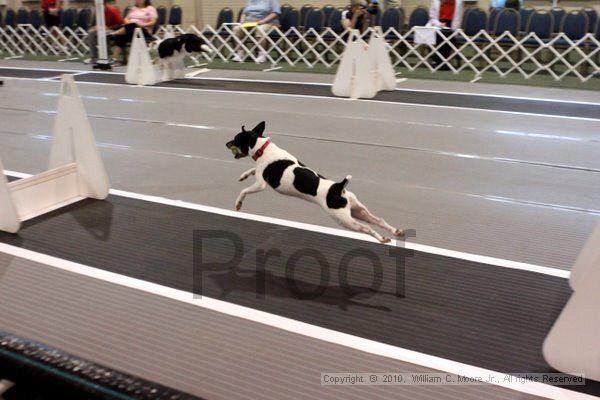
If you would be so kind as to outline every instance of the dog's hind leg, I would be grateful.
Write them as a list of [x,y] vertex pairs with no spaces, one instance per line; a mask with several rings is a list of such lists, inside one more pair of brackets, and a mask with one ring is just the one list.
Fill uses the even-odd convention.
[[363,233],[368,234],[372,236],[382,243],[387,243],[391,241],[391,239],[387,237],[381,235],[370,227],[357,221],[353,219],[350,213],[336,213],[334,219],[344,227],[350,230]]
[[243,181],[250,177],[250,176],[255,175],[256,172],[256,168],[252,168],[242,174],[239,179],[239,181]]
[[393,227],[382,218],[375,215],[370,212],[356,197],[353,193],[348,192],[347,195],[350,200],[351,212],[352,217],[370,224],[376,225],[390,232],[394,235],[398,237],[404,236],[404,231],[400,229]]

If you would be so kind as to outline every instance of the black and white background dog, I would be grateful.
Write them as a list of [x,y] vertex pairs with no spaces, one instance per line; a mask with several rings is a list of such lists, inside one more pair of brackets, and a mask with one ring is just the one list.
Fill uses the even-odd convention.
[[263,137],[266,122],[262,122],[249,132],[244,129],[225,145],[234,155],[237,160],[250,155],[256,162],[256,167],[244,172],[238,180],[243,181],[252,175],[256,177],[255,183],[240,192],[235,205],[236,210],[240,210],[246,195],[263,191],[268,185],[281,194],[297,197],[319,204],[334,220],[344,227],[351,230],[365,233],[374,237],[382,243],[390,242],[391,238],[383,236],[367,225],[357,221],[358,220],[381,227],[395,236],[400,237],[404,236],[404,232],[390,225],[383,219],[374,215],[357,199],[356,195],[345,189],[352,176],[348,176],[339,183],[325,178],[304,165],[294,156],[272,143],[268,137]]
[[205,42],[202,38],[194,34],[183,34],[176,37],[161,40],[156,45],[159,57],[157,63],[161,69],[162,73],[162,80],[165,81],[175,79],[185,78],[184,61],[185,57],[194,53],[201,52],[211,54],[212,50]]
[[205,43],[203,39],[197,35],[193,34],[183,34],[176,37],[164,39],[158,43],[157,47],[160,59],[166,59],[170,57],[181,55],[188,55],[197,52],[203,52],[210,53],[212,52],[209,46]]

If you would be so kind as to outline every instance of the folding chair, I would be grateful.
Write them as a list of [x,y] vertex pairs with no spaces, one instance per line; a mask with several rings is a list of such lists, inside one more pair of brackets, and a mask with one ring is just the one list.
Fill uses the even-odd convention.
[[238,24],[241,20],[241,18],[245,9],[245,7],[243,7],[239,9],[237,16],[236,22],[238,22]]
[[[541,41],[548,42],[552,38],[554,26],[555,26],[554,18],[554,14],[549,11],[541,10],[534,10],[534,12],[530,14],[526,25],[525,34],[534,33]],[[527,44],[540,44],[536,39],[529,39],[524,42]]]
[[5,17],[4,26],[13,28],[16,27],[16,14],[14,10],[12,9],[7,9]]
[[416,26],[425,26],[429,20],[429,13],[428,8],[423,6],[419,6],[414,9],[409,18],[409,27],[408,25],[409,30]]
[[30,22],[30,14],[28,10],[24,8],[19,8],[17,12],[16,19],[17,26],[18,25],[22,25],[29,24]]
[[[501,49],[490,47],[487,55],[491,58],[491,49],[499,50],[500,55],[496,60],[496,64],[499,65],[499,61],[503,59],[511,63],[511,52],[514,50],[517,43],[521,24],[520,19],[520,13],[514,9],[508,8],[499,10],[495,18],[495,23],[491,34],[495,37],[495,41],[501,48]],[[521,60],[521,51],[517,46],[517,60]],[[505,53],[504,49],[507,49]]]
[[37,10],[31,10],[30,15],[30,23],[35,29],[39,29],[43,24],[43,20],[40,11],[36,9]]
[[234,13],[232,9],[227,6],[219,11],[215,28],[211,29],[207,27],[202,33],[205,37],[212,37],[217,34],[222,37],[228,37],[231,33],[227,30],[222,29],[225,24],[229,24],[233,23]]
[[[488,22],[488,17],[486,13],[483,9],[479,8],[471,8],[469,12],[465,16],[462,29],[467,36],[473,36],[477,35],[480,31],[485,30]],[[459,37],[456,41],[465,43],[465,39]]]
[[60,18],[60,27],[63,28],[73,28],[75,24],[76,21],[77,11],[75,8],[70,8],[62,11]]
[[555,38],[551,43],[554,48],[563,49],[567,49],[560,52],[555,53],[555,61],[551,66],[553,69],[559,61],[563,63],[567,69],[563,76],[574,71],[577,69],[577,62],[574,66],[571,62],[572,52],[585,59],[585,52],[587,45],[582,39],[587,35],[589,28],[588,15],[581,10],[567,12],[563,17],[560,26],[560,30],[559,37]]
[[175,5],[171,7],[169,14],[169,25],[175,25],[173,26],[181,25],[182,21],[182,10],[180,6],[176,5]]
[[92,13],[90,9],[88,8],[84,8],[79,11],[79,13],[77,17],[77,21],[76,26],[86,31],[88,30],[91,22]]
[[[383,34],[386,41],[392,43],[392,46],[394,46],[400,38],[402,30],[404,23],[404,10],[401,8],[389,8],[382,14],[381,23],[381,29]],[[396,52],[392,52],[389,56],[395,59],[400,56]]]
[[530,17],[536,10],[534,8],[530,7],[525,7],[521,9],[520,9],[519,13],[520,13],[521,24],[520,31],[525,33],[527,29],[527,25]]
[[166,24],[167,20],[167,11],[166,7],[161,5],[156,8],[157,14],[157,24],[158,26],[162,26]]
[[328,27],[329,27],[329,23],[330,21],[331,15],[336,9],[336,7],[332,5],[326,5],[322,7],[322,11],[324,16],[325,26]]
[[554,20],[554,24],[553,31],[554,33],[558,33],[561,29],[561,25],[563,17],[565,16],[566,12],[563,8],[557,7],[551,9],[551,13],[553,14]]
[[[285,13],[283,12],[279,19],[280,23],[280,31],[285,35],[291,38],[297,37],[297,35],[292,28],[298,28],[299,20],[299,11],[293,8],[288,8]],[[281,37],[281,33],[274,31],[269,34],[273,39],[277,39]]]
[[502,9],[498,8],[491,8],[490,11],[488,21],[487,31],[491,34],[493,34],[495,28],[497,16]]
[[[588,15],[581,10],[574,10],[576,11],[571,11],[564,15],[561,21],[560,27],[560,31],[565,36],[572,41],[578,40],[584,37],[589,31],[589,24]],[[554,42],[555,45],[562,46],[569,45],[568,41],[562,38]]]
[[[496,17],[495,24],[493,30],[493,35],[498,36],[502,36],[505,32],[509,32],[516,37],[519,33],[520,27],[521,25],[519,12],[513,9],[503,9],[498,12]],[[507,41],[511,41],[511,39],[507,38]]]
[[282,16],[287,12],[295,8],[291,5],[289,4],[285,4],[281,6],[281,14]]
[[325,19],[324,14],[322,10],[318,8],[313,8],[307,12],[305,23],[305,29],[308,31],[312,29],[316,32],[309,32],[309,35],[313,35],[322,31],[324,27],[325,23]]
[[542,10],[534,10],[534,12],[530,14],[527,22],[526,23],[525,36],[526,38],[523,43],[526,48],[531,49],[527,59],[523,60],[531,59],[538,67],[540,70],[542,64],[536,62],[538,53],[541,62],[544,63],[544,52],[548,52],[543,46],[552,40],[554,25],[554,16],[550,11]]
[[327,27],[332,31],[325,34],[324,37],[327,40],[335,40],[335,35],[339,36],[343,34],[345,29],[342,25],[341,21],[343,10],[341,9],[334,9],[332,13],[331,13],[327,22]]
[[309,12],[313,7],[309,4],[304,4],[300,9],[300,18],[299,25],[301,28],[305,27],[306,23],[306,19]]
[[375,26],[380,26],[381,22],[382,14],[381,9],[382,8],[378,7],[374,10],[377,11],[373,14],[371,16],[370,26],[374,27]]
[[[385,11],[382,16],[381,21],[381,27],[384,34],[390,30],[390,29],[394,29],[396,32],[401,33],[404,22],[404,10],[400,8],[390,8]],[[388,35],[393,35],[393,33],[389,33]],[[386,34],[386,41],[388,38]],[[394,37],[397,39],[397,36]]]
[[595,9],[587,7],[588,8],[583,8],[582,10],[588,17],[588,28],[589,28],[588,32],[593,34],[598,20],[598,15]]

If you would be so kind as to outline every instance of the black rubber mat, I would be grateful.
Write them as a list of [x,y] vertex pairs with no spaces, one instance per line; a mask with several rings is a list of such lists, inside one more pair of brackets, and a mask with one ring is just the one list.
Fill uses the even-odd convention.
[[38,79],[55,77],[62,74],[72,74],[78,71],[48,71],[42,70],[22,69],[18,69],[0,68],[0,77],[15,78],[25,78]]
[[[443,93],[422,92],[406,90],[397,90],[388,92],[380,92],[374,100],[414,104],[445,106],[501,111],[507,111],[523,113],[600,119],[600,105],[571,103],[567,102],[534,100],[508,98],[474,95]],[[189,89],[209,89],[218,90],[306,95],[326,97],[333,97],[330,86],[324,85],[308,85],[287,83],[250,82],[207,79],[201,79],[178,80],[161,83],[156,86],[171,87],[177,87]],[[76,80],[86,82],[111,83],[125,84],[124,76],[120,74],[100,74],[90,73],[75,76]]]
[[[313,232],[121,197],[112,196],[106,201],[86,200],[27,222],[19,235],[0,234],[0,241],[24,248],[182,290],[195,292],[203,295],[385,343],[501,372],[545,372],[553,370],[544,362],[541,351],[543,340],[571,294],[567,279],[488,265],[400,249]],[[600,394],[600,384],[592,382],[572,389]],[[400,257],[390,257],[390,249],[405,257],[405,265],[397,265]],[[235,258],[235,266],[216,265]],[[341,260],[352,255],[357,256],[348,263]],[[243,251],[234,252],[236,246],[243,246]]]
[[43,344],[0,331],[0,377],[8,379],[16,384],[15,389],[25,391],[13,396],[4,393],[3,399],[26,398],[45,400],[61,398],[66,399],[109,400],[202,400],[202,399],[97,364]]

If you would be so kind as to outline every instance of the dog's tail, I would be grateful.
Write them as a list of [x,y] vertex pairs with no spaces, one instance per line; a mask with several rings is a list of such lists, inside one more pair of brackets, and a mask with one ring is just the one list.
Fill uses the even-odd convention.
[[349,182],[352,178],[352,176],[351,175],[347,175],[342,181],[337,184],[340,185],[341,185],[342,189],[345,189]]
[[348,184],[352,177],[351,175],[347,175],[342,181],[337,183],[333,184],[331,188],[331,192],[341,196],[344,190]]
[[329,208],[337,209],[345,207],[348,203],[348,199],[344,195],[344,191],[350,180],[351,180],[352,176],[348,175],[341,182],[335,183],[331,186],[327,194],[326,201]]

